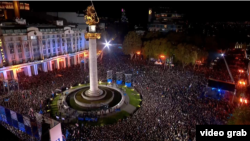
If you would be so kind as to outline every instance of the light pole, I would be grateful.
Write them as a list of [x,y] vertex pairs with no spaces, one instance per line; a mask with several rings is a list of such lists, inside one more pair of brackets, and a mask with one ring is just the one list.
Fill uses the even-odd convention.
[[221,53],[221,55],[224,60],[226,66],[229,74],[232,82],[234,83],[235,82],[232,76],[231,72],[229,68],[226,60],[223,53],[222,55]]

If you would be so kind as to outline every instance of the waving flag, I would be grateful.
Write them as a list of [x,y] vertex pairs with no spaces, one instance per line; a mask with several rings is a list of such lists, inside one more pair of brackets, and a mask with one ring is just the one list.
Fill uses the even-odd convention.
[[63,134],[62,137],[63,141],[66,141],[66,138]]

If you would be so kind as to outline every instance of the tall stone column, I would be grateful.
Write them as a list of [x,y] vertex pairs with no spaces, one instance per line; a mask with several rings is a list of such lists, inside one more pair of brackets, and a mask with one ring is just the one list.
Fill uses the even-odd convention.
[[66,56],[63,61],[64,61],[64,66],[62,67],[66,68]]
[[91,92],[95,92],[98,91],[98,80],[97,67],[96,50],[96,39],[90,38],[89,41],[89,66],[90,72],[89,70],[90,76],[90,90]]
[[32,75],[31,70],[31,66],[28,66],[26,67],[27,71],[27,75],[31,77]]
[[11,70],[13,71],[13,79],[17,79],[17,74],[16,69]]
[[8,78],[7,71],[3,71],[3,75],[5,80],[9,79]]
[[78,56],[78,64],[80,64],[81,63],[80,54],[76,55]]
[[43,71],[46,72],[48,71],[47,64],[47,62],[45,62],[41,65],[43,66]]
[[60,59],[57,59],[56,62],[56,67],[59,71],[60,67]]
[[71,66],[70,57],[69,55],[67,58],[68,63],[67,61],[68,67],[70,67]]
[[38,67],[36,63],[35,65],[33,65],[34,70],[34,74],[37,75],[38,75]]
[[52,61],[47,62],[49,63],[49,70],[52,71],[53,71],[52,62]]
[[77,55],[74,55],[74,65],[77,65]]

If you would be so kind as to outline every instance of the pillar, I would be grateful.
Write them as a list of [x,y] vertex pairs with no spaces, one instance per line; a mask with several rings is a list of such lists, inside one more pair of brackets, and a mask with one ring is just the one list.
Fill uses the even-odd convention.
[[43,66],[43,70],[44,72],[48,72],[47,62],[45,62],[41,65]]
[[31,77],[32,75],[31,70],[31,66],[27,66],[26,68],[27,72],[27,75]]
[[64,68],[66,68],[66,56],[64,59]]
[[49,63],[49,71],[53,71],[52,62],[52,61],[47,62]]
[[8,78],[7,71],[3,71],[3,75],[5,80],[9,79]]
[[80,58],[80,54],[76,55],[78,56],[78,64],[82,63],[81,62]]
[[4,11],[4,16],[6,21],[8,19],[7,12],[6,8]]
[[74,65],[77,65],[77,55],[75,55],[74,58]]
[[14,69],[12,70],[13,74],[13,79],[17,79],[17,74],[16,69]]
[[70,56],[68,56],[67,59],[68,63],[67,61],[68,66],[69,68],[71,64],[70,61]]
[[89,68],[90,72],[89,70],[90,76],[90,91],[94,92],[97,91],[98,91],[98,81],[97,66],[96,51],[96,39],[91,39],[90,37],[89,42]]
[[17,1],[13,1],[14,10],[15,16],[16,18],[20,18],[20,15],[19,10],[20,10],[19,6],[19,2]]
[[56,67],[59,71],[60,67],[60,59],[57,59],[56,62]]
[[38,68],[36,63],[35,65],[33,65],[34,70],[34,74],[37,75],[38,75]]

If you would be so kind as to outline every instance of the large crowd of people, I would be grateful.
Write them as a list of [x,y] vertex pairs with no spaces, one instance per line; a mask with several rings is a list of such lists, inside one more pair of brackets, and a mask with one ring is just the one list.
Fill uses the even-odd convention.
[[[115,80],[115,72],[133,73],[132,81],[133,87],[141,94],[142,98],[141,106],[134,114],[127,118],[122,120],[115,124],[100,126],[86,126],[82,125],[76,126],[63,125],[64,136],[67,128],[69,132],[68,140],[106,141],[119,141],[155,140],[159,141],[163,140],[170,141],[179,140],[188,141],[194,139],[196,129],[196,125],[213,124],[226,124],[230,113],[236,105],[224,99],[218,100],[207,98],[203,96],[205,88],[207,84],[207,73],[209,68],[203,67],[196,68],[195,70],[191,67],[182,68],[177,65],[171,68],[155,65],[151,62],[143,60],[131,60],[130,58],[119,56],[114,53],[104,54],[103,58],[98,64],[98,74],[99,80],[106,80],[108,70],[112,70]],[[47,104],[45,100],[50,97],[54,90],[63,87],[69,87],[75,84],[88,81],[88,71],[83,72],[82,68],[80,65],[45,73],[41,72],[36,76],[28,77],[19,73],[19,83],[20,91],[11,91],[12,95],[8,102],[2,102],[1,105],[21,114],[30,116],[30,109],[36,112],[44,110]],[[7,127],[23,139],[28,140],[32,140],[32,138],[24,133],[26,135],[19,135],[19,132],[14,132],[14,128]],[[0,123],[6,126],[6,124]]]

